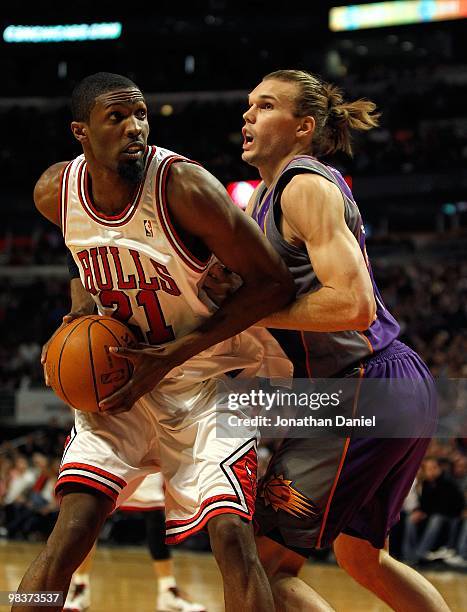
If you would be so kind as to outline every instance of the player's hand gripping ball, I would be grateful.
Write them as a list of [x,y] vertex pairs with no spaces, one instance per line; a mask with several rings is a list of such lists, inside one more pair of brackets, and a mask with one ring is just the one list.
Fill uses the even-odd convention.
[[61,330],[52,339],[48,347],[45,367],[49,383],[57,395],[75,409],[90,412],[99,412],[99,401],[112,394],[126,384],[132,375],[133,367],[130,361],[108,351],[110,346],[131,347],[136,345],[136,339],[128,327],[119,321],[108,316],[90,315],[75,319]]

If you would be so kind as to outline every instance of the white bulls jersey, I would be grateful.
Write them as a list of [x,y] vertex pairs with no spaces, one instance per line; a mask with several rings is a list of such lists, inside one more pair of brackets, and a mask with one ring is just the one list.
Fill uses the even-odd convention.
[[[136,326],[142,334],[142,340],[151,344],[164,344],[188,333],[199,326],[212,312],[198,295],[211,259],[201,261],[192,255],[181,242],[171,221],[166,199],[166,185],[170,167],[174,163],[195,163],[168,150],[148,145],[145,155],[145,175],[131,202],[117,216],[107,216],[97,210],[93,204],[85,158],[81,155],[67,165],[63,173],[61,187],[61,220],[65,242],[78,266],[82,283],[93,296],[100,314],[112,316],[131,326]],[[173,371],[170,376],[196,380],[212,378],[223,372],[246,367],[245,375],[255,375],[262,368],[261,375],[282,376],[290,371],[290,365],[282,351],[266,330],[255,328],[234,337],[204,351]]]
[[211,313],[198,297],[198,288],[204,277],[209,261],[200,261],[190,254],[178,238],[168,213],[165,191],[169,168],[173,162],[191,162],[167,150],[150,146],[146,149],[144,177],[132,200],[119,215],[107,216],[97,210],[93,204],[86,161],[82,155],[70,162],[63,173],[61,195],[62,228],[66,244],[72,253],[80,271],[81,280],[96,302],[100,314],[111,315],[125,323],[139,327],[144,337],[140,339],[152,344],[163,344],[189,332],[199,326],[200,322]]

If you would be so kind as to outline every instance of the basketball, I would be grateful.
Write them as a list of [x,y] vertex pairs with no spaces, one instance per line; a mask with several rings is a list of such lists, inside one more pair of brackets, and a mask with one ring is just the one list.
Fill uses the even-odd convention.
[[131,377],[133,366],[129,361],[108,351],[110,346],[133,346],[137,341],[127,326],[115,319],[105,316],[91,315],[76,319],[59,331],[51,341],[47,350],[46,370],[50,385],[58,396],[75,409],[90,412],[99,412],[99,402],[123,386]]

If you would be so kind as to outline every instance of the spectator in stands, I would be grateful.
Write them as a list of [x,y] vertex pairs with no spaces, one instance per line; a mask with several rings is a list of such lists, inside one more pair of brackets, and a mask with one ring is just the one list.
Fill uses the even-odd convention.
[[457,539],[454,547],[447,547],[446,552],[442,559],[442,561],[451,567],[462,569],[467,569],[467,512],[464,511],[463,519]]
[[418,506],[411,513],[406,522],[403,546],[403,554],[406,561],[413,564],[423,561],[431,560],[429,554],[440,540],[444,529],[448,531],[447,542],[451,538],[457,529],[464,506],[464,496],[457,483],[450,478],[442,471],[439,460],[433,457],[427,457],[423,463],[421,489]]
[[28,540],[37,540],[49,535],[55,523],[58,514],[59,506],[54,494],[54,488],[56,483],[60,463],[60,459],[50,460],[41,455],[41,460],[42,468],[28,496],[25,506],[27,511],[20,526],[21,532],[25,535]]
[[11,471],[4,500],[5,518],[5,523],[4,527],[9,536],[13,535],[10,528],[11,524],[16,522],[17,517],[27,499],[27,496],[33,485],[36,479],[37,471],[29,466],[28,459],[23,455],[18,455],[14,462],[14,466]]
[[6,526],[7,534],[10,538],[19,537],[29,539],[36,539],[39,534],[44,535],[49,534],[56,518],[58,510],[58,505],[54,496],[54,488],[58,471],[58,460],[51,461],[40,453],[35,452],[32,457],[33,468],[35,475],[32,484],[16,501],[13,508],[14,512],[10,512]]
[[[458,531],[453,530],[450,538],[445,546],[432,553],[431,558],[440,560],[452,567],[463,569],[467,568],[467,511],[464,507],[463,516]],[[452,475],[456,480],[464,494],[465,497],[467,493],[467,457],[459,452],[454,452],[452,456],[453,457],[452,466]]]

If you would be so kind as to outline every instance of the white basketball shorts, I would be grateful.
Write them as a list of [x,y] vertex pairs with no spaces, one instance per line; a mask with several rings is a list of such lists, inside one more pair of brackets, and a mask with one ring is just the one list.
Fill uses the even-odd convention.
[[251,521],[255,505],[257,460],[256,455],[256,429],[248,426],[238,432],[241,437],[220,437],[216,435],[216,412],[231,415],[232,411],[225,407],[216,406],[216,380],[185,383],[183,377],[163,383],[164,393],[157,389],[143,397],[127,412],[116,415],[75,411],[75,424],[65,446],[56,491],[59,497],[69,483],[79,484],[102,492],[114,502],[114,508],[129,505],[129,500],[139,485],[148,475],[161,472],[165,482],[166,540],[169,544],[177,543],[204,527],[210,518],[222,513],[234,513]]

